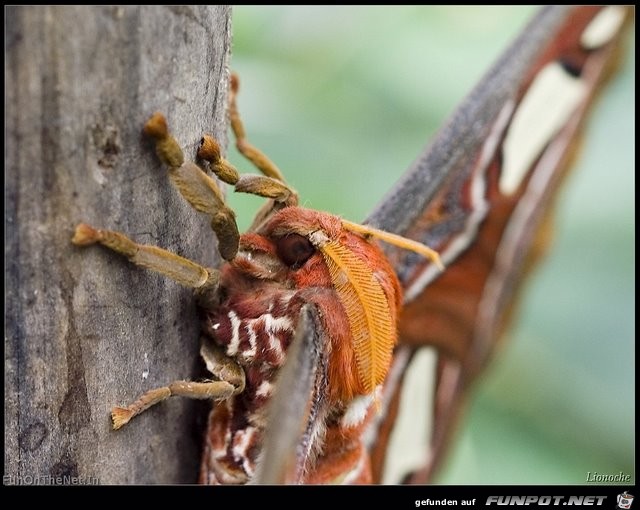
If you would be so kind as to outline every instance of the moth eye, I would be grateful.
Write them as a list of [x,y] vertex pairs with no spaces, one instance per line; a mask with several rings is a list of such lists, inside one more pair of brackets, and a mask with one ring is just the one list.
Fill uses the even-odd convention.
[[293,233],[285,236],[278,239],[276,244],[277,254],[281,261],[286,265],[294,269],[301,267],[315,252],[315,248],[307,238],[301,235]]

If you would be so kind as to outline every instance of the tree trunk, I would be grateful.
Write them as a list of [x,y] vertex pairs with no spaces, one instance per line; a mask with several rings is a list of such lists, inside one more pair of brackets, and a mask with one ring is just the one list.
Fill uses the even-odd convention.
[[204,131],[225,142],[228,53],[230,44],[230,9],[226,7],[13,7],[6,9],[6,77],[5,278],[5,483],[180,483],[197,481],[203,407],[185,399],[172,399],[146,412],[119,431],[112,431],[109,416],[112,406],[129,403],[145,391],[177,379],[194,377],[198,370],[199,326],[191,292],[158,275],[138,269],[119,256],[98,247],[77,248],[69,241],[78,222],[125,232],[139,242],[158,245],[209,266],[216,264],[215,241],[206,219],[194,212],[172,187],[149,142],[140,133],[145,120],[156,110],[165,113],[174,134],[191,158]]

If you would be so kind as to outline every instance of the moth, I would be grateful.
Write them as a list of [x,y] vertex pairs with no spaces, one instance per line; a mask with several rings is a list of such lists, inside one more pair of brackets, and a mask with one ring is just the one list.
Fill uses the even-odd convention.
[[239,148],[265,175],[239,175],[221,156],[215,140],[206,137],[198,155],[220,179],[239,190],[268,198],[247,234],[241,236],[215,182],[196,165],[185,161],[163,118],[157,114],[145,125],[145,132],[156,140],[158,154],[181,193],[199,211],[210,215],[225,264],[219,271],[208,269],[157,248],[138,245],[120,233],[78,225],[73,241],[80,246],[99,242],[144,267],[153,269],[195,289],[204,312],[202,356],[214,379],[206,382],[181,381],[150,391],[129,406],[113,410],[114,425],[119,428],[138,413],[172,395],[217,399],[206,434],[201,479],[205,483],[347,483],[380,481],[406,369],[418,350],[429,345],[438,351],[433,432],[430,439],[430,462],[410,477],[413,482],[426,482],[441,458],[467,388],[491,356],[547,206],[565,168],[575,134],[613,54],[627,12],[619,7],[544,9],[469,96],[423,154],[361,226],[329,214],[297,207],[298,199],[277,168],[247,141],[232,95],[230,113]]

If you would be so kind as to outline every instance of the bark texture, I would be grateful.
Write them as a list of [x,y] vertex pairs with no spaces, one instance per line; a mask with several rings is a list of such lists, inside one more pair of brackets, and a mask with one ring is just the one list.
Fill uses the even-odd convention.
[[109,412],[114,405],[129,403],[145,391],[177,379],[194,377],[198,371],[199,327],[191,291],[155,274],[139,269],[101,247],[75,248],[70,242],[75,225],[82,221],[100,227],[123,231],[139,242],[158,245],[209,266],[216,264],[215,240],[206,219],[194,212],[172,187],[149,142],[140,133],[145,120],[156,110],[164,112],[187,157],[193,157],[202,132],[209,132],[225,143],[230,17],[229,7],[75,7],[8,7],[6,11],[5,54],[6,93],[5,254],[5,483],[168,483],[196,482],[204,405],[174,398],[144,413],[120,431],[111,431]]

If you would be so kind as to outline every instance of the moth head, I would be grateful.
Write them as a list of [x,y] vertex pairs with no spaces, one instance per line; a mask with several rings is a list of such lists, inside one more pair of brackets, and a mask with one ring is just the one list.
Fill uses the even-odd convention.
[[[270,307],[283,295],[294,296],[288,309],[290,323],[295,324],[299,310],[304,304],[313,303],[319,310],[329,353],[328,379],[331,396],[336,399],[347,401],[358,395],[371,395],[384,380],[389,369],[397,336],[397,323],[402,297],[402,292],[396,274],[379,247],[370,237],[379,237],[378,231],[348,222],[328,213],[293,206],[281,209],[256,230],[241,236],[238,254],[228,265],[234,279],[242,278],[245,283],[239,287],[253,296],[252,301],[257,302],[268,293],[272,296],[263,303],[263,307]],[[231,292],[236,288],[237,281],[230,281],[226,288]],[[252,309],[250,314],[260,313]]]

